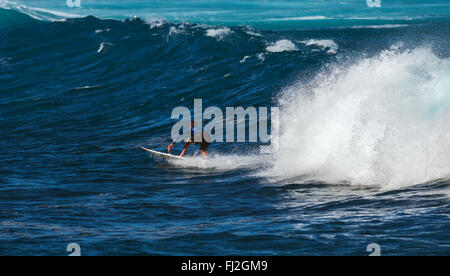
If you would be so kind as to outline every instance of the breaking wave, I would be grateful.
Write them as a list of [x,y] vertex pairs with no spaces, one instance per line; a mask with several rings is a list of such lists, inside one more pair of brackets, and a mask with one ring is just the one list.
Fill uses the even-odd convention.
[[340,64],[320,74],[308,84],[296,84],[286,90],[280,98],[280,103],[283,108],[281,119],[282,133],[280,139],[280,151],[275,155],[273,166],[268,175],[283,178],[302,176],[334,183],[344,182],[361,185],[379,185],[383,188],[392,189],[448,177],[450,176],[450,146],[448,139],[450,132],[450,60],[438,57],[429,48],[418,48],[401,52],[395,49],[388,50],[375,57],[363,59],[345,68]]

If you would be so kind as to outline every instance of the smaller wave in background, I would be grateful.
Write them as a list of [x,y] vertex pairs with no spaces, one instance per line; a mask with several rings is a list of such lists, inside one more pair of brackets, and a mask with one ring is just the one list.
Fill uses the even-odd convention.
[[284,39],[276,42],[267,47],[266,50],[269,52],[276,53],[288,51],[294,51],[298,50],[294,43],[293,44],[290,40]]
[[25,24],[35,23],[36,21],[29,16],[18,11],[16,11],[0,8],[0,28],[9,28],[13,27],[27,25]]
[[60,21],[64,20],[68,18],[76,18],[81,16],[73,13],[53,10],[43,8],[31,7],[20,3],[7,1],[0,1],[0,9],[16,11],[17,13],[12,12],[2,11],[3,15],[10,17],[7,19],[11,20],[18,17],[25,18],[22,16],[26,15],[36,20],[47,21]]
[[321,40],[311,39],[307,41],[302,42],[308,46],[317,46],[324,50],[326,50],[328,54],[336,54],[339,47],[337,43],[332,40]]
[[229,171],[233,170],[242,169],[258,170],[265,166],[269,165],[270,156],[252,155],[227,155],[211,154],[207,159],[199,157],[192,157],[185,160],[174,160],[170,162],[177,166],[188,168],[192,168],[212,170],[217,171]]

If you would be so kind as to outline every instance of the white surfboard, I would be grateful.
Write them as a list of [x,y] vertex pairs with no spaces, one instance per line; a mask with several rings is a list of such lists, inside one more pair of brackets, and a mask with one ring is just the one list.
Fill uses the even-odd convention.
[[149,153],[153,156],[157,158],[159,158],[167,160],[182,160],[186,158],[182,157],[166,153],[164,153],[149,149],[146,148],[141,146],[140,148],[145,151]]

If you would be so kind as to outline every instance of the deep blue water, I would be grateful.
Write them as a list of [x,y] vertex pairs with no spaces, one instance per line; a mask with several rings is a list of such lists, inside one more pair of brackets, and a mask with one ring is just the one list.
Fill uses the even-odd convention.
[[[449,145],[450,93],[450,15],[448,2],[394,1],[393,7],[385,0],[380,10],[369,9],[363,1],[341,1],[343,6],[328,6],[322,1],[247,1],[243,2],[167,1],[135,1],[127,5],[119,1],[114,5],[99,1],[84,1],[81,9],[69,9],[63,1],[23,1],[24,6],[4,1],[0,14],[0,229],[0,255],[67,255],[66,246],[74,242],[79,244],[84,255],[368,255],[366,248],[369,243],[379,243],[383,255],[450,255],[450,149]],[[253,106],[280,106],[280,151],[272,155],[259,155],[257,143],[212,143],[209,160],[194,160],[188,163],[167,163],[153,159],[139,149],[140,144],[163,151],[170,142],[171,110],[179,105],[192,108],[194,99],[202,98],[204,107]],[[60,20],[68,14],[83,16]]]

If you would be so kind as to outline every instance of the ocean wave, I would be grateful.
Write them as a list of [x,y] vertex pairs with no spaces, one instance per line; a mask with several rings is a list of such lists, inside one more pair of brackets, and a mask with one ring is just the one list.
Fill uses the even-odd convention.
[[323,39],[321,40],[311,39],[306,41],[301,41],[307,46],[317,46],[327,51],[328,54],[336,54],[339,47],[333,40],[329,40]]
[[265,54],[263,53],[259,53],[255,55],[257,56],[256,57],[259,61],[264,62],[266,57],[265,58]]
[[289,40],[285,39],[284,39],[276,42],[267,47],[266,49],[268,52],[277,53],[288,51],[294,51],[298,50],[294,43]]
[[[157,19],[153,18],[152,19],[148,19],[145,21],[147,21],[150,28],[150,29],[159,28],[167,24],[168,24],[166,20],[158,18]],[[139,17],[134,17],[137,18]]]
[[357,29],[387,29],[404,28],[410,26],[406,24],[386,24],[384,25],[377,25],[357,26],[353,26],[350,28]]
[[218,29],[208,29],[206,32],[206,36],[211,37],[212,37],[216,38],[220,40],[227,36],[228,35],[232,34],[234,32],[229,28],[220,28]]
[[31,24],[38,21],[24,14],[17,11],[6,9],[4,9],[0,8],[0,28],[7,28],[15,26],[22,26],[27,24]]
[[[91,16],[103,19],[112,19],[119,20],[136,16],[150,22],[151,27],[160,27],[165,24],[164,21],[176,23],[189,22],[197,24],[208,24],[212,26],[222,26],[235,27],[246,25],[254,28],[275,30],[305,28],[318,28],[369,25],[379,25],[388,24],[392,25],[427,21],[434,22],[449,18],[448,14],[449,4],[445,3],[434,4],[430,3],[424,4],[420,3],[390,6],[386,4],[382,14],[376,13],[368,13],[368,8],[363,4],[355,6],[354,1],[341,1],[337,3],[327,3],[325,10],[322,4],[315,4],[311,3],[305,4],[285,0],[277,2],[277,8],[274,8],[273,4],[265,1],[250,1],[252,5],[246,5],[242,3],[230,3],[232,9],[225,11],[221,3],[211,3],[210,9],[206,10],[200,5],[187,5],[182,2],[172,7],[161,8],[161,4],[154,1],[135,1],[129,4],[122,1],[104,1],[96,4],[88,3],[82,4],[82,8],[70,8],[61,0],[61,2],[47,0],[39,1],[18,0],[14,2],[6,0],[0,0],[0,8],[16,10],[37,20],[52,21],[57,21],[69,18]],[[263,17],[261,11],[265,11]],[[21,4],[26,3],[31,5]]]
[[0,1],[0,9],[11,10],[17,11],[30,17],[37,20],[44,21],[63,21],[69,18],[77,18],[82,17],[76,14],[71,13],[52,10],[43,8],[31,7],[20,3],[7,1]]
[[174,26],[171,26],[169,30],[168,36],[177,35],[183,33],[183,30],[178,28]]
[[373,58],[366,58],[347,66],[340,64],[320,74],[310,83],[293,85],[285,91],[279,100],[282,107],[280,149],[275,156],[273,167],[267,174],[273,177],[286,178],[301,176],[332,183],[349,183],[359,185],[376,185],[388,190],[450,177],[450,150],[447,139],[450,135],[450,93],[450,59],[437,57],[429,48],[401,51],[392,48]]
[[263,35],[256,30],[248,26],[245,26],[244,32],[249,35],[252,36],[256,37],[260,37]]
[[0,57],[0,65],[5,66],[3,65],[8,65],[10,60],[11,60],[10,58],[6,57]]
[[[358,90],[360,82],[368,84],[373,73],[378,83],[372,83],[373,87],[362,86],[362,89],[370,90],[376,105],[377,96],[384,95],[376,87],[385,85],[389,81],[377,76],[385,69],[392,76],[402,77],[402,70],[406,71],[410,66],[397,67],[402,63],[401,54],[391,54],[385,61],[376,63],[377,58],[367,58],[373,65],[339,63],[340,67],[347,68],[352,73],[343,73],[333,81],[326,77],[327,71],[320,72],[320,67],[351,55],[374,55],[389,46],[393,37],[403,41],[412,34],[425,34],[441,43],[442,53],[447,54],[446,40],[441,39],[448,29],[445,24],[437,25],[438,30],[430,28],[436,25],[414,25],[401,30],[371,30],[361,32],[348,29],[340,30],[302,30],[278,32],[252,29],[248,27],[220,27],[187,23],[179,24],[166,22],[159,27],[149,28],[148,22],[136,18],[122,21],[97,19],[92,16],[60,22],[29,25],[25,32],[11,32],[1,44],[7,56],[12,58],[12,66],[1,66],[5,89],[22,93],[39,82],[43,84],[30,101],[28,110],[39,108],[66,112],[80,120],[72,125],[79,128],[89,124],[93,128],[102,130],[112,126],[122,133],[112,135],[129,144],[129,132],[138,136],[149,129],[144,114],[151,113],[151,123],[160,126],[150,131],[153,138],[168,136],[167,128],[170,123],[168,107],[181,104],[188,105],[193,97],[206,98],[209,104],[217,106],[249,106],[257,104],[269,106],[281,87],[288,85],[296,75],[313,76],[317,74],[318,84],[311,82],[308,90],[297,89],[297,93],[315,93],[324,97],[327,90],[346,96],[343,88],[338,89],[333,86],[347,86],[349,91]],[[330,120],[345,116],[339,114],[330,99],[322,101],[324,109],[314,102],[312,107],[295,106],[293,101],[293,108],[301,111],[316,107],[317,112],[306,113],[312,116],[311,123],[330,128],[324,119],[319,118],[321,114],[328,114]],[[321,166],[315,167],[302,159],[289,162],[287,157],[277,156],[274,163],[275,174],[284,177],[282,169],[276,170],[286,162],[286,176],[297,174],[296,164],[307,164],[299,173],[321,172]],[[100,103],[104,106],[110,106],[104,121],[96,121],[98,113],[85,109],[85,103]],[[317,144],[299,141],[299,147],[310,147],[313,152],[291,151],[297,156],[312,154],[311,162],[315,162],[313,154],[326,155]],[[23,106],[13,103],[19,100],[11,93],[5,95],[3,103],[7,104],[10,112],[19,112]],[[341,169],[342,178],[355,182],[364,182],[364,177],[350,171],[347,178],[338,164],[330,164],[330,171]],[[442,100],[435,102],[430,116],[439,116],[445,101],[445,94]],[[405,183],[408,179],[392,180],[387,173],[381,173],[380,182],[395,183]],[[435,74],[426,65],[414,66],[420,75],[426,76]],[[400,87],[413,81],[406,77],[398,80],[392,87]],[[332,144],[324,134],[317,137],[325,148]],[[220,33],[227,33],[227,43],[218,44],[216,40]],[[445,81],[437,79],[436,90],[445,91]],[[59,98],[58,91],[70,91],[69,98]],[[32,67],[34,71],[27,71],[24,78],[15,73]],[[55,118],[55,129],[64,128],[64,123]],[[224,152],[229,152],[230,144],[217,147]],[[67,72],[61,80],[55,83],[61,71]],[[21,60],[28,60],[33,66],[27,68]],[[23,47],[16,49],[16,41],[23,41]],[[33,117],[35,121],[43,120],[39,113]],[[430,63],[439,58],[428,54]],[[305,119],[298,124],[310,128]],[[103,139],[110,139],[110,134],[105,130]],[[323,54],[339,51],[340,55],[329,55]],[[338,154],[330,153],[331,158],[339,158]],[[430,172],[430,176],[438,176],[442,174]],[[389,60],[394,60],[393,66],[389,66]],[[327,179],[319,173],[317,178]],[[260,34],[254,37],[249,31]],[[42,75],[34,72],[50,72]],[[177,36],[181,31],[187,35]],[[433,85],[425,79],[424,84]],[[290,121],[297,122],[294,115]],[[41,60],[52,60],[48,64]],[[297,138],[305,139],[300,133]],[[124,114],[119,118],[114,114]],[[398,126],[386,123],[389,127]],[[355,77],[361,72],[360,78]]]
[[88,86],[77,87],[67,90],[70,91],[74,91],[89,90],[97,89],[101,87],[101,86],[96,85],[92,86],[86,85]]
[[98,54],[102,53],[109,50],[109,49],[113,47],[114,44],[107,42],[102,42],[99,47],[97,51]]
[[181,167],[192,168],[215,170],[215,171],[220,170],[225,171],[229,170],[242,169],[252,169],[256,167],[264,166],[268,164],[268,159],[263,156],[259,155],[227,155],[211,154],[207,159],[199,157],[200,158],[190,158],[186,160],[175,160],[171,161],[171,163]]

